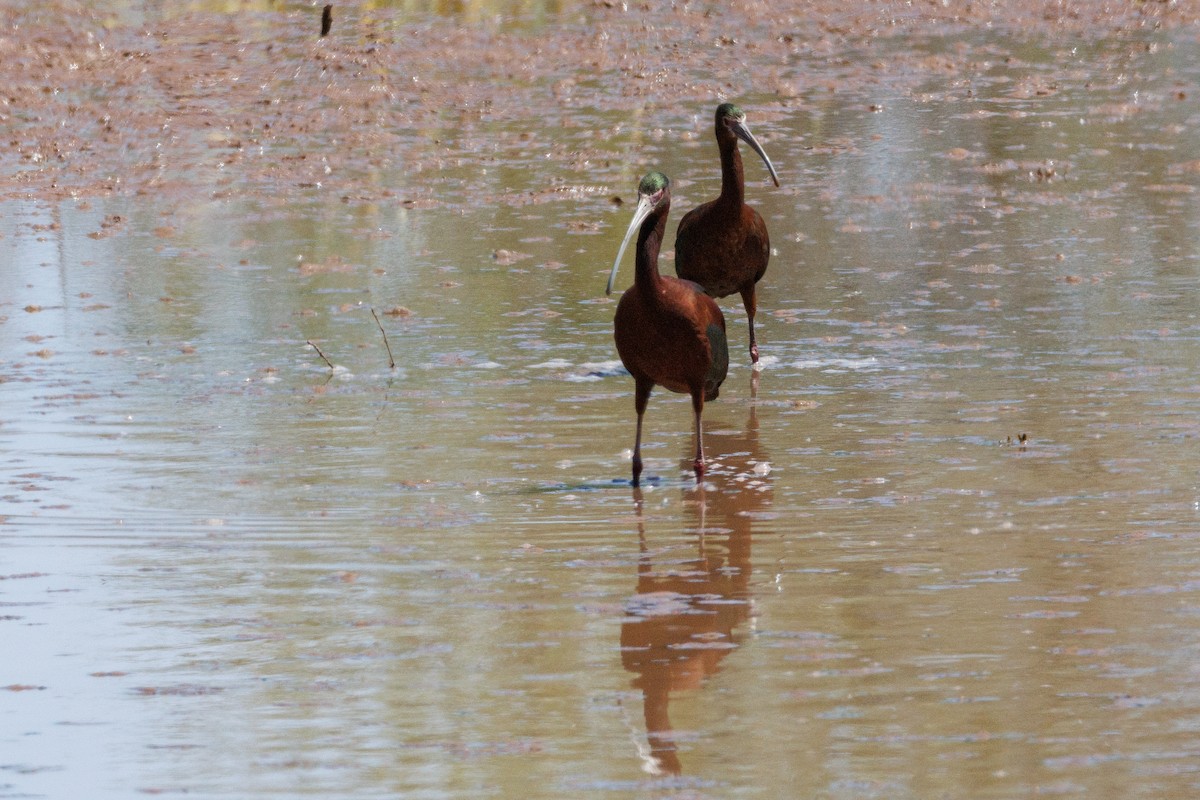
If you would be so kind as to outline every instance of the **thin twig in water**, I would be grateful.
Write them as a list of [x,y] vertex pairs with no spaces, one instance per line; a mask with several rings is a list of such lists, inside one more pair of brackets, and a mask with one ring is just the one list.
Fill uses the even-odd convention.
[[383,340],[389,356],[389,368],[395,369],[395,361],[384,329],[378,317],[374,308],[372,306],[371,312],[383,337]]
[[335,369],[334,365],[325,355],[321,350],[314,342],[310,340],[306,340],[306,343],[314,348],[318,354],[325,362],[331,370]]

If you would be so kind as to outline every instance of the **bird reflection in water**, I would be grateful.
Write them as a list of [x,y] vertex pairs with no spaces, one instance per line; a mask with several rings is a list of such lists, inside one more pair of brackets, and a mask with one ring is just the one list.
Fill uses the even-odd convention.
[[758,425],[752,408],[746,433],[713,432],[712,441],[725,440],[713,472],[691,493],[698,533],[696,558],[676,560],[652,551],[647,542],[643,492],[636,487],[633,492],[640,548],[635,595],[629,599],[619,638],[623,668],[637,674],[632,685],[642,691],[649,752],[644,755],[647,770],[653,774],[679,774],[683,771],[668,710],[672,693],[699,688],[741,642],[742,634],[739,630],[752,614],[751,552],[753,512],[771,505],[769,484],[765,479],[766,458],[758,445]]

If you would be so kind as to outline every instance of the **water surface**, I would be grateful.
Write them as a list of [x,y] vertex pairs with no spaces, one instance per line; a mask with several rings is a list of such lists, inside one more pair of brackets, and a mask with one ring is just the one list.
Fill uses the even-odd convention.
[[[293,145],[182,147],[136,192],[96,192],[88,174],[69,192],[7,193],[0,213],[0,629],[0,797],[259,796],[511,797],[1185,797],[1200,789],[1198,414],[1198,42],[1191,28],[1108,33],[992,32],[949,26],[910,36],[818,38],[745,56],[766,81],[726,68],[751,125],[782,175],[778,191],[749,158],[747,195],[771,227],[773,260],[760,289],[761,372],[749,369],[743,309],[727,299],[732,368],[719,400],[705,407],[710,473],[698,487],[690,474],[690,402],[659,390],[646,417],[647,486],[628,486],[633,384],[617,363],[603,282],[631,212],[637,177],[655,167],[675,180],[673,219],[718,191],[710,128],[716,81],[665,70],[634,103],[587,66],[499,81],[542,101],[520,113],[445,115],[429,130],[382,131],[404,156],[340,149],[319,129],[295,140],[329,147],[312,176],[274,171]],[[245,30],[297,17],[248,11],[223,17]],[[563,31],[584,31],[592,12],[562,11]],[[512,17],[513,30],[544,30],[541,11]],[[698,97],[666,102],[674,80]]]

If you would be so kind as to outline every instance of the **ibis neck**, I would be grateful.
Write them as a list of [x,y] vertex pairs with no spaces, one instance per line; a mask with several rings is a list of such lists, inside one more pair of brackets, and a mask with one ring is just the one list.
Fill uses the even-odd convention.
[[636,246],[635,269],[635,286],[645,291],[653,290],[661,280],[657,264],[661,245],[664,237],[669,206],[669,202],[663,202],[641,225]]
[[718,137],[722,175],[722,184],[719,202],[724,205],[740,208],[744,203],[744,175],[743,162],[739,152],[738,139],[731,134]]

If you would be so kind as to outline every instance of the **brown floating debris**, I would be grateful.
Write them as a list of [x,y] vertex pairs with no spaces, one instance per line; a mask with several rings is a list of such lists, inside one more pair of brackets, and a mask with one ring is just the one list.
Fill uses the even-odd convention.
[[327,36],[331,29],[332,23],[332,4],[326,4],[323,8],[321,19],[321,31],[320,36],[323,37]]
[[1022,432],[1017,435],[1015,442],[1012,436],[1008,435],[1003,443],[1006,446],[1019,445],[1018,449],[1023,452],[1027,450],[1029,440],[1028,433]]
[[183,697],[211,695],[224,691],[222,687],[193,684],[181,684],[170,686],[152,686],[136,687],[132,690],[135,694],[143,696],[176,696]]

